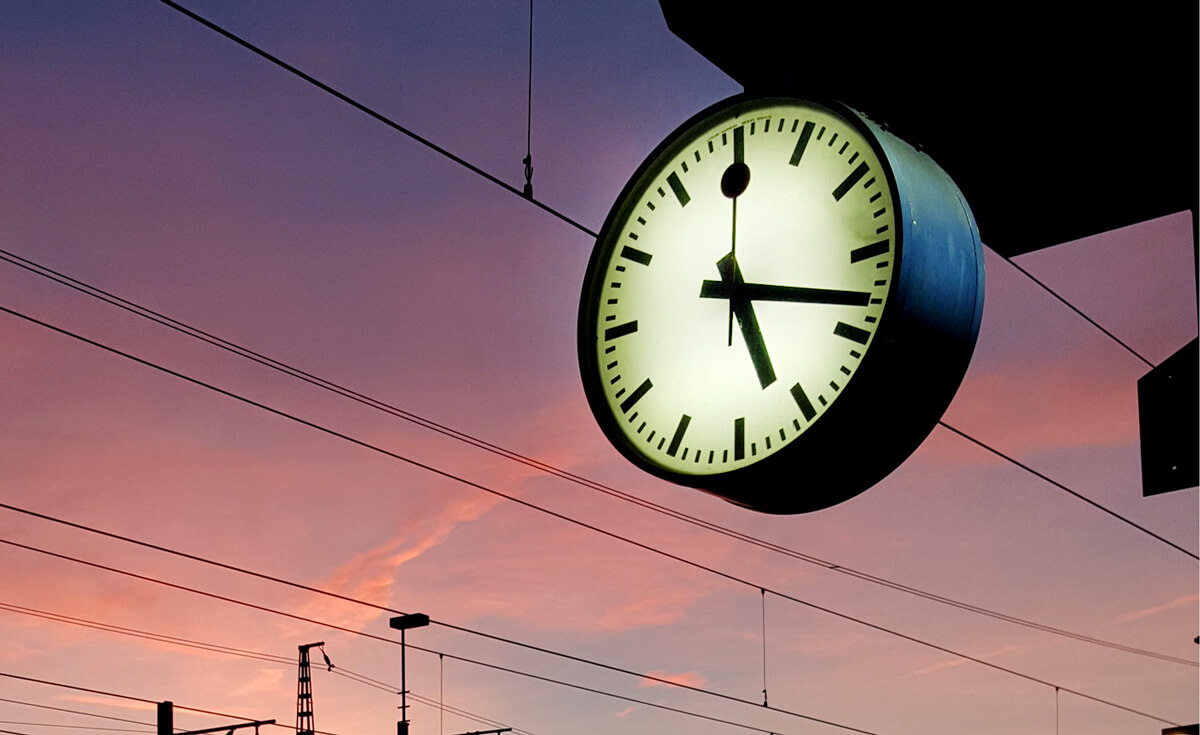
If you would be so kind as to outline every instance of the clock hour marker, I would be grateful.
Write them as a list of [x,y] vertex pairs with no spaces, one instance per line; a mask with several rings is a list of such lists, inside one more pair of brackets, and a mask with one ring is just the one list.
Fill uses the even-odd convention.
[[880,255],[887,253],[889,249],[889,240],[885,239],[874,243],[857,248],[851,251],[850,256],[850,262],[855,263]]
[[681,207],[687,205],[690,200],[690,196],[681,182],[677,173],[673,172],[668,176],[667,181],[672,191],[679,202]]
[[604,339],[608,341],[636,332],[638,328],[637,320],[634,320],[629,322],[606,329]]
[[740,126],[734,129],[734,163],[744,163],[744,139],[745,137],[744,126]]
[[[678,424],[667,450],[668,455],[674,457],[678,450],[691,419],[689,415],[683,414]],[[686,460],[686,449],[684,458]]]
[[793,397],[802,414],[807,421],[812,421],[817,414],[809,399],[799,384],[797,383],[792,386],[790,390]]
[[854,185],[866,174],[869,169],[867,163],[863,162],[858,165],[843,181],[832,193],[834,199],[838,201],[845,196]]
[[652,382],[647,377],[620,405],[622,413],[628,413],[631,408],[652,388]]
[[810,139],[814,126],[814,122],[808,121],[804,125],[799,139],[788,163],[793,166],[798,166]]
[[744,459],[745,455],[745,417],[735,419],[734,424],[734,457],[735,461]]
[[630,246],[623,246],[620,257],[633,261],[642,265],[649,265],[652,258],[651,254],[645,252]]
[[839,321],[835,327],[834,334],[861,344],[865,345],[869,339],[871,333],[866,330]]

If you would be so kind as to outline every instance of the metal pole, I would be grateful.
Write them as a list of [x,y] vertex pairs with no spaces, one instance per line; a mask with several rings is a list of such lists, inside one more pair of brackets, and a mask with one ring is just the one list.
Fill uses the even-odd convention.
[[400,725],[398,729],[398,735],[408,735],[408,726],[406,696],[407,692],[406,679],[406,655],[405,630],[401,628],[401,693],[402,701],[401,708],[402,716]]

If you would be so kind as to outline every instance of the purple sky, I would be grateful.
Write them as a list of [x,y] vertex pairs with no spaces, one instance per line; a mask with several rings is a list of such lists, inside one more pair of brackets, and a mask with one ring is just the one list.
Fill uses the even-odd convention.
[[[608,485],[823,559],[1007,614],[1196,662],[1197,563],[941,428],[879,486],[844,504],[808,516],[766,517],[637,472],[607,444],[588,412],[575,364],[575,319],[591,238],[161,5],[145,2],[6,3],[0,13],[0,199],[4,249],[404,409]],[[758,701],[763,687],[761,593],[569,525],[0,314],[0,500],[456,624]],[[1181,723],[1197,721],[1197,668],[1080,643],[951,609],[698,530],[504,460],[286,378],[0,262],[1,304],[441,469],[810,602],[1060,685]],[[0,548],[0,603],[256,651],[294,662],[283,664],[188,649],[49,621],[0,607],[0,671],[245,716],[294,723],[296,645],[323,639],[336,666],[399,686],[399,652],[394,646],[189,595],[5,546]],[[525,145],[527,3],[478,0],[454,3],[243,3],[195,2],[198,11],[519,188]],[[1148,369],[989,251],[985,316],[974,361],[945,421],[1191,550],[1197,550],[1197,490],[1141,498],[1135,381]],[[537,198],[594,229],[643,157],[680,122],[739,87],[668,32],[655,2],[538,4],[536,20],[532,142]],[[1055,691],[768,594],[766,676],[772,706],[879,733],[1055,733]],[[1155,363],[1197,335],[1191,215],[1183,213],[1020,257],[1019,262]],[[414,652],[408,657],[410,691],[533,733],[747,732]],[[0,511],[0,537],[390,637],[386,616]],[[680,691],[435,627],[411,633],[411,643],[784,733],[839,732],[833,727]],[[394,732],[398,697],[318,670],[314,683],[317,728],[342,735]],[[0,698],[154,721],[146,706],[0,677]],[[1062,692],[1058,733],[1158,733],[1163,724]],[[0,721],[123,726],[0,701]],[[439,733],[439,711],[414,703],[413,735]],[[227,720],[179,712],[177,726],[200,730]],[[445,734],[489,727],[446,713]],[[0,728],[39,735],[63,729],[0,723]]]

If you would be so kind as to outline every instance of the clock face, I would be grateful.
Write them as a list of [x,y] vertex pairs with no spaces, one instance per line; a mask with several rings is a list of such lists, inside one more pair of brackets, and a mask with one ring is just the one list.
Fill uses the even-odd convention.
[[837,407],[871,350],[885,314],[901,250],[892,173],[878,144],[854,114],[788,98],[730,102],[707,112],[682,128],[643,165],[611,212],[592,256],[580,310],[580,366],[593,411],[614,444],[639,465],[682,482],[704,486],[704,477],[736,472],[787,450]]

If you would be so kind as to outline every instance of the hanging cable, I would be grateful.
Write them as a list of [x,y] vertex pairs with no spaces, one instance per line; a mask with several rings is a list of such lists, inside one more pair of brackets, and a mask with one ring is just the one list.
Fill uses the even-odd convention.
[[[167,581],[118,569],[1,538],[0,543],[87,566],[265,612],[271,613],[390,643],[397,643],[385,638],[234,599]],[[431,619],[432,624],[579,663],[739,703],[753,704],[750,700],[611,665],[437,620]],[[1047,686],[1058,686],[1044,680],[974,657],[781,593],[774,593],[780,597],[861,625],[1033,682]],[[403,611],[256,572],[140,541],[131,541],[136,544],[211,565],[378,610],[404,615]],[[1066,689],[1077,696],[1161,721],[1167,721],[1131,708],[1071,689]],[[808,719],[815,719],[805,715],[769,706],[770,710]],[[118,535],[93,529],[93,532],[115,539],[127,540]],[[71,526],[86,530],[92,529],[67,522]],[[452,655],[453,659],[480,663]],[[741,581],[722,573],[729,579]]]
[[1181,552],[1192,559],[1200,561],[1200,556],[1171,541],[1092,499],[1085,496],[1050,478],[1042,473],[985,443],[948,424],[940,419],[937,423],[950,431],[1035,476],[1103,512],[1119,520],[1153,538]]
[[327,391],[482,450],[674,519],[834,572],[965,611],[1082,642],[1124,652],[1195,666],[1192,662],[1084,635],[977,606],[899,583],[810,555],[701,519],[575,474],[488,442],[309,373],[120,297],[0,248],[0,259],[47,279],[178,332]]
[[528,199],[533,200],[532,178],[533,172],[531,152],[532,91],[533,49],[533,0],[529,1],[529,42],[528,65],[527,100],[527,151],[524,160],[523,158],[525,182],[522,194]]
[[[171,0],[159,0],[165,5],[192,19],[309,83],[439,154],[495,184],[525,199],[521,191],[500,179],[361,103],[225,29]],[[527,199],[536,206],[593,238],[598,234],[564,214],[532,198]]]
[[763,706],[768,707],[767,678],[767,657],[766,624],[766,615],[765,600],[766,590],[760,587],[762,608],[762,655],[763,677]]

